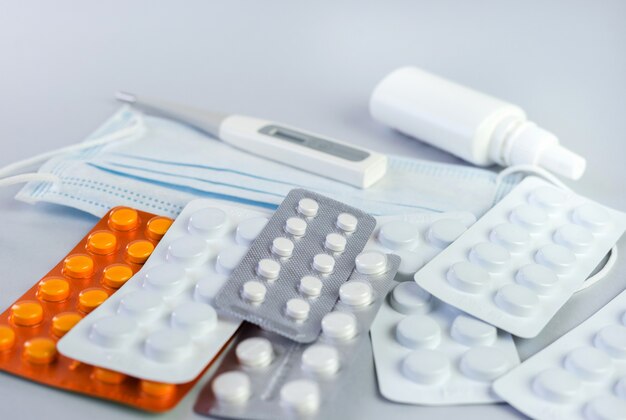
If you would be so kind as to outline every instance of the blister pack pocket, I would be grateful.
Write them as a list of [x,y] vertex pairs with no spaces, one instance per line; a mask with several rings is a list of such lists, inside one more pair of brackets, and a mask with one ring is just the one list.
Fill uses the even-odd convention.
[[[355,258],[363,249],[376,225],[374,218],[357,209],[310,191],[295,189],[290,192],[254,242],[216,298],[217,306],[227,313],[299,342],[313,342],[321,331],[321,320],[334,306],[338,298],[341,285],[347,280],[355,266]],[[362,261],[363,266],[370,265],[370,261]]]
[[265,214],[212,200],[194,200],[185,207],[141,270],[110,299],[85,318],[58,343],[60,352],[73,359],[120,372],[134,377],[173,384],[184,383],[195,379],[222,349],[240,325],[239,320],[218,316],[213,306],[213,298],[245,253],[251,243],[267,222]]
[[528,338],[536,336],[545,326],[558,310],[573,294],[621,236],[626,226],[626,215],[593,202],[572,192],[560,189],[537,177],[528,177],[454,242],[415,274],[415,281],[434,296],[470,314],[517,336]]
[[391,401],[424,405],[441,405],[487,403],[495,402],[500,400],[491,390],[492,381],[520,363],[519,358],[511,336],[436,299],[419,287],[415,282],[409,281],[397,284],[381,308],[371,328],[371,337],[379,389],[383,396]]
[[626,417],[626,292],[623,292],[581,324],[501,378],[494,383],[494,390],[500,397],[523,413],[533,418],[544,420],[566,419],[603,420],[622,419]]
[[368,330],[386,294],[395,283],[393,279],[399,265],[399,257],[395,255],[386,255],[376,251],[365,251],[371,261],[383,261],[375,267],[358,267],[341,287],[341,297],[332,311],[325,315],[322,321],[322,333],[314,343],[307,344],[294,342],[272,332],[264,331],[248,323],[238,335],[232,348],[226,355],[212,380],[203,388],[194,409],[200,414],[229,418],[270,419],[318,415],[331,406],[330,402],[338,389],[349,385],[350,373],[357,367],[353,364],[363,346],[369,345]]

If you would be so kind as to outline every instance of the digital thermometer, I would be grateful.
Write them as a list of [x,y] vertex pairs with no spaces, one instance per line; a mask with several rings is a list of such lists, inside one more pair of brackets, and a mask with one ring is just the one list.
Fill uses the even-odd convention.
[[217,137],[228,144],[250,153],[313,173],[361,188],[368,188],[384,176],[387,166],[387,159],[385,155],[280,124],[266,120],[237,115],[229,115],[214,113],[153,99],[139,98],[132,94],[118,91],[116,98],[121,101],[133,104],[148,111],[185,123]]

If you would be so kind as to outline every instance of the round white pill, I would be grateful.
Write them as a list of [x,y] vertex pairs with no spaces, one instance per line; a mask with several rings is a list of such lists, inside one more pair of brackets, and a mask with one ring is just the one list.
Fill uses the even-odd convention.
[[190,217],[188,225],[188,228],[190,232],[200,235],[205,238],[214,238],[220,235],[228,227],[228,218],[226,213],[222,210],[218,208],[204,208],[193,213]]
[[270,259],[261,259],[258,263],[256,270],[258,275],[268,280],[275,280],[279,275],[281,268],[280,263],[274,260]]
[[292,217],[286,220],[285,231],[290,234],[297,237],[304,236],[306,232],[307,225],[306,221],[300,218],[296,217]]
[[469,293],[478,293],[486,289],[491,281],[490,274],[485,269],[475,264],[468,262],[459,262],[452,265],[448,271],[446,277],[450,284],[459,290]]
[[297,210],[298,212],[306,217],[314,217],[318,214],[319,207],[318,203],[314,200],[310,198],[304,198],[299,200]]
[[303,416],[313,414],[318,410],[320,403],[320,391],[317,383],[308,379],[298,379],[286,383],[280,390],[280,403],[285,409],[293,411],[299,415]]
[[621,420],[626,419],[626,401],[623,400],[611,395],[603,395],[594,399],[585,406],[584,411],[586,418],[590,420],[615,420],[619,419]]
[[451,327],[451,335],[454,340],[467,346],[490,345],[494,343],[497,337],[497,329],[491,325],[477,319],[464,315],[458,315],[454,320]]
[[537,310],[539,303],[539,299],[535,293],[529,289],[523,286],[515,284],[507,284],[499,289],[496,294],[494,299],[496,304],[505,311],[515,316],[526,317],[530,316]]
[[547,296],[552,294],[558,290],[556,286],[559,281],[558,277],[553,271],[542,265],[536,264],[528,264],[519,269],[515,278],[518,283],[532,290],[540,296]]
[[580,392],[582,387],[581,381],[576,377],[570,373],[560,368],[552,368],[543,371],[534,378],[532,385],[533,391],[538,395],[544,399],[556,402],[565,402],[574,400]]
[[460,367],[463,373],[467,376],[476,380],[483,381],[491,381],[500,376],[510,369],[511,363],[504,352],[498,348],[487,346],[480,346],[469,349],[461,358]]
[[605,209],[595,204],[588,203],[580,206],[575,209],[572,215],[572,220],[576,223],[585,227],[595,232],[601,231],[608,227],[610,220],[610,215]]
[[291,318],[297,321],[302,321],[308,318],[309,313],[310,309],[310,305],[305,300],[298,298],[293,298],[288,300],[286,304],[285,313]]
[[174,295],[181,293],[185,288],[187,284],[187,277],[185,269],[181,266],[177,264],[159,264],[148,269],[145,273],[143,287],[154,290],[161,294]]
[[621,399],[626,400],[626,377],[624,377],[618,381],[615,386],[615,392]]
[[381,244],[387,248],[394,250],[407,249],[413,247],[418,244],[420,234],[417,226],[405,221],[391,221],[384,224],[380,229],[378,233],[378,239]]
[[373,294],[373,290],[370,284],[362,281],[349,281],[342,284],[339,289],[340,301],[345,304],[350,306],[359,307],[368,305],[372,302]]
[[241,404],[245,402],[249,399],[251,392],[251,383],[247,374],[239,371],[230,371],[219,375],[212,383],[212,390],[216,398],[220,403],[233,404]]
[[511,221],[526,228],[531,232],[538,232],[548,223],[548,216],[546,212],[539,208],[531,205],[524,204],[515,208],[511,213],[510,217]]
[[335,347],[323,344],[313,344],[302,353],[302,366],[304,370],[318,375],[329,376],[334,374],[338,371],[340,366],[339,353]]
[[483,242],[474,245],[470,251],[469,256],[471,261],[480,265],[488,271],[494,273],[502,271],[511,258],[510,253],[503,247],[497,244],[488,242]]
[[401,283],[394,287],[391,296],[390,303],[394,310],[403,314],[427,314],[432,308],[432,296],[413,281],[407,281]]
[[383,253],[376,251],[364,251],[358,255],[355,259],[355,263],[357,271],[362,274],[370,275],[379,274],[383,273],[387,267],[387,256]]
[[316,254],[313,259],[312,267],[319,272],[324,274],[328,274],[332,272],[334,268],[335,263],[335,259],[331,255],[325,254]]
[[270,364],[273,358],[273,348],[271,343],[268,339],[261,337],[252,337],[242,341],[237,345],[235,353],[240,364],[246,367],[253,368],[257,368],[264,367]]
[[571,272],[574,267],[577,260],[576,256],[568,249],[561,245],[549,244],[539,249],[535,256],[535,260],[540,264],[544,265],[559,274],[565,274]]
[[266,287],[261,282],[255,281],[247,281],[242,288],[242,295],[243,299],[252,303],[260,303],[264,301],[266,293]]
[[440,248],[444,248],[456,240],[461,234],[465,232],[467,228],[463,223],[458,220],[450,219],[442,219],[433,223],[430,228],[428,233],[428,237],[431,243]]
[[592,347],[581,347],[572,351],[565,357],[564,366],[567,370],[575,374],[582,379],[588,381],[594,381],[603,380],[611,375],[613,371],[613,365],[610,357],[604,352]]
[[626,359],[626,326],[618,325],[610,325],[605,327],[596,334],[594,340],[594,345],[603,350],[613,357],[620,359]]
[[137,331],[138,325],[134,320],[127,316],[120,315],[116,316],[109,316],[98,319],[93,324],[89,336],[90,340],[101,346],[112,348],[121,347],[128,344],[132,341],[133,337]]
[[183,236],[183,237],[176,239],[169,245],[168,250],[167,259],[174,261],[183,265],[186,267],[195,267],[204,263],[209,257],[209,248],[205,240],[201,238],[193,236]]
[[355,316],[351,313],[346,312],[332,311],[324,316],[322,320],[322,330],[325,336],[331,339],[342,340],[348,340],[354,337],[357,332],[357,321]]
[[591,247],[594,241],[594,238],[591,232],[585,228],[574,224],[569,224],[561,227],[555,232],[554,237],[555,242],[568,248],[578,254],[582,254],[591,250]]
[[151,333],[146,339],[144,350],[147,356],[153,360],[166,363],[170,363],[182,360],[190,354],[192,349],[192,339],[186,331],[164,328]]
[[550,186],[542,186],[534,190],[529,196],[529,202],[541,207],[550,213],[554,213],[564,206],[568,200],[568,193],[561,189]]
[[315,297],[319,296],[323,287],[323,283],[317,278],[313,276],[305,276],[301,278],[299,288],[300,292],[309,297]]
[[495,227],[490,234],[490,240],[506,248],[511,252],[518,252],[527,247],[530,241],[530,236],[526,230],[520,226],[509,223],[504,223]]
[[358,223],[358,219],[354,215],[347,213],[342,213],[338,215],[336,222],[336,226],[340,229],[346,232],[353,232],[356,230]]
[[172,313],[171,318],[171,322],[173,327],[181,329],[185,331],[195,338],[200,337],[215,329],[217,322],[217,312],[209,305],[198,302],[188,302],[177,306]]
[[292,255],[294,249],[294,245],[292,241],[287,238],[283,237],[278,237],[273,240],[271,249],[272,253],[278,256],[287,258]]
[[159,317],[163,312],[165,308],[164,302],[162,298],[158,293],[146,290],[136,290],[126,294],[121,298],[118,310],[119,314],[127,315],[131,316],[140,323],[151,321]]
[[396,326],[396,340],[405,347],[410,348],[434,348],[438,346],[441,340],[441,329],[436,321],[427,315],[414,314],[403,318]]
[[345,237],[337,233],[331,233],[326,236],[325,243],[325,248],[333,252],[344,252],[347,242]]
[[244,246],[248,247],[254,240],[258,235],[264,228],[268,221],[268,219],[264,217],[254,217],[240,222],[236,230],[236,240],[238,244]]
[[240,246],[232,246],[225,249],[220,252],[216,259],[216,271],[221,274],[228,276],[235,269],[239,263],[243,258],[247,252],[247,248]]
[[410,353],[402,362],[402,372],[408,378],[417,383],[430,385],[440,383],[447,379],[450,374],[451,364],[449,360],[445,354],[434,350],[424,349],[418,349]]

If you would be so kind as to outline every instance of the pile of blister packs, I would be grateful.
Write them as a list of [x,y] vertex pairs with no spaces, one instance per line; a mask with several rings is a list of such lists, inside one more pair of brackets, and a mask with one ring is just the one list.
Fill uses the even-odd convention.
[[198,414],[225,418],[260,419],[327,417],[336,396],[346,387],[367,346],[372,346],[380,393],[391,402],[420,405],[486,404],[504,401],[530,417],[544,419],[613,419],[626,417],[626,291],[585,322],[521,364],[512,337],[534,338],[584,283],[622,235],[626,226],[626,215],[534,177],[528,177],[480,219],[464,212],[407,214],[374,218],[358,209],[308,190],[292,190],[273,214],[209,199],[191,201],[175,220],[124,207],[113,208],[66,257],[0,316],[0,369],[37,382],[155,412],[171,410],[209,369],[210,375],[194,406]]

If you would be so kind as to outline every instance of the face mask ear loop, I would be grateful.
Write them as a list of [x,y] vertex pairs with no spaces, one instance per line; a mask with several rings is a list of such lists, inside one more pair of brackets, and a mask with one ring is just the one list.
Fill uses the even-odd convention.
[[49,182],[56,183],[60,182],[60,178],[56,175],[48,173],[25,173],[0,179],[0,187],[3,187],[21,183],[32,182],[30,181]]
[[[506,177],[514,173],[522,172],[525,173],[531,173],[541,177],[562,189],[569,191],[573,191],[550,172],[542,168],[531,165],[514,165],[499,172],[496,178],[496,184],[500,184]],[[603,268],[601,269],[595,274],[587,279],[579,288],[576,292],[577,293],[595,284],[605,277],[606,277],[616,262],[618,255],[617,245],[614,245],[609,252],[609,256]]]

